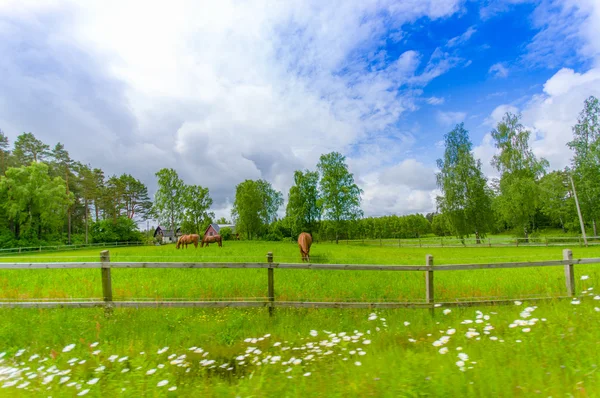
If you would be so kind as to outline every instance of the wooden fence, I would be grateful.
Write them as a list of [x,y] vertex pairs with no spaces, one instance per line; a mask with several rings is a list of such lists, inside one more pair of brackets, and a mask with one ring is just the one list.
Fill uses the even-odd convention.
[[[435,302],[434,297],[434,273],[441,272],[463,270],[521,268],[555,266],[564,267],[566,290],[566,296],[526,298],[517,298],[525,301],[544,300],[571,297],[575,296],[575,285],[574,264],[600,264],[600,258],[573,259],[571,249],[563,249],[563,260],[477,264],[459,264],[434,266],[432,255],[427,255],[423,266],[400,265],[315,264],[311,263],[277,263],[273,261],[273,255],[269,251],[266,263],[197,263],[175,262],[110,262],[109,250],[101,251],[100,262],[38,263],[0,263],[0,269],[101,269],[103,300],[98,299],[87,301],[0,301],[0,308],[24,307],[29,308],[76,307],[154,307],[268,307],[271,314],[275,307],[342,308],[427,308],[432,309],[438,306],[467,306],[511,303],[517,299],[444,302]],[[170,268],[213,269],[267,269],[267,299],[248,301],[127,301],[113,300],[111,270],[121,268]],[[425,300],[421,302],[315,302],[281,301],[276,300],[274,271],[278,269],[350,271],[424,272],[424,292]]]

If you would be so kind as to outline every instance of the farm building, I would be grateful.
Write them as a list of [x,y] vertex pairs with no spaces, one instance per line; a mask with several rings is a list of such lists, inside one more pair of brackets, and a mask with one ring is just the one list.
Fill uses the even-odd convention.
[[177,228],[174,234],[173,230],[168,229],[164,228],[166,227],[158,226],[155,231],[154,234],[154,238],[162,238],[162,242],[163,244],[176,242],[176,241],[181,234],[180,228]]
[[238,236],[235,230],[235,225],[233,224],[217,224],[213,223],[208,226],[204,234],[204,236],[211,236],[215,235],[220,234],[220,230],[223,228],[230,228],[232,231],[232,235],[238,239],[240,239],[236,237]]

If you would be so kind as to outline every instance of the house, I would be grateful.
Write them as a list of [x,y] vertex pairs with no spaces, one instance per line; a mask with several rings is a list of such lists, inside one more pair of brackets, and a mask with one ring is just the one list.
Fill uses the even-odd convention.
[[220,234],[220,230],[223,228],[229,228],[232,230],[232,234],[235,239],[239,240],[239,235],[236,233],[234,224],[219,224],[211,223],[207,228],[204,234],[204,236],[211,236],[215,235]]
[[154,238],[161,238],[163,244],[176,242],[179,236],[181,236],[181,232],[180,228],[175,229],[177,230],[173,234],[173,230],[166,229],[166,228],[162,226],[158,226],[155,231],[154,234]]

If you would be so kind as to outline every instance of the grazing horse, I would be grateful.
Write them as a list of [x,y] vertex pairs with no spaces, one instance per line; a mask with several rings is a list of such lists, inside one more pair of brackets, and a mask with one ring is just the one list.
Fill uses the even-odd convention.
[[199,235],[195,234],[190,234],[188,235],[183,235],[179,238],[177,242],[176,249],[183,248],[184,244],[186,249],[188,244],[193,244],[197,249],[199,240]]
[[219,247],[222,247],[222,240],[221,235],[217,234],[217,235],[208,236],[204,236],[201,242],[201,247],[205,247],[204,246],[205,243],[208,248],[209,244],[210,243],[218,243]]
[[303,263],[305,261],[310,262],[310,260],[309,253],[312,242],[312,238],[310,234],[305,232],[303,232],[299,235],[298,240],[298,244],[302,258]]

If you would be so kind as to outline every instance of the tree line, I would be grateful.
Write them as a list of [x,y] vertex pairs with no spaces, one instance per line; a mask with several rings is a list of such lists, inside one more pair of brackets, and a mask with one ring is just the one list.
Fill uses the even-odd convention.
[[[475,159],[468,131],[462,122],[444,136],[444,157],[438,160],[437,185],[441,193],[437,198],[437,209],[435,213],[364,218],[360,205],[363,192],[355,182],[343,155],[335,151],[321,156],[314,170],[298,170],[294,172],[294,182],[288,193],[284,217],[278,218],[279,210],[284,202],[283,193],[276,190],[265,180],[245,180],[236,186],[231,219],[242,239],[294,240],[302,231],[312,232],[317,239],[414,238],[433,233],[439,236],[455,236],[461,239],[474,236],[478,241],[489,234],[510,231],[515,235],[527,237],[542,227],[559,228],[566,232],[581,232],[574,199],[577,193],[584,223],[597,236],[597,220],[600,212],[600,103],[594,96],[587,99],[572,131],[573,138],[567,145],[575,153],[568,168],[548,172],[549,162],[535,156],[529,145],[530,133],[521,123],[521,116],[507,113],[490,133],[499,152],[491,160],[500,177],[489,180],[483,173],[481,160]],[[104,171],[72,159],[62,143],[50,147],[30,133],[19,134],[11,149],[7,138],[0,129],[0,247],[143,240],[137,226],[139,222],[152,219],[173,230],[201,234],[214,219],[209,189],[198,185],[186,185],[174,169],[163,168],[156,173],[158,187],[153,200],[149,198],[147,187],[139,180],[128,174],[106,176]],[[230,223],[224,217],[217,223]]]

